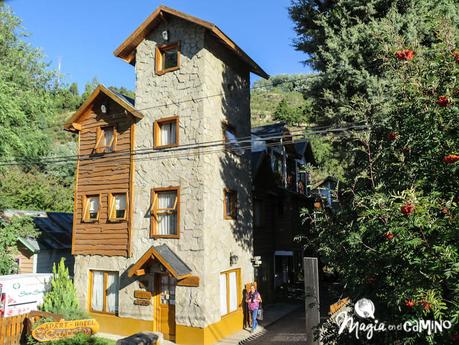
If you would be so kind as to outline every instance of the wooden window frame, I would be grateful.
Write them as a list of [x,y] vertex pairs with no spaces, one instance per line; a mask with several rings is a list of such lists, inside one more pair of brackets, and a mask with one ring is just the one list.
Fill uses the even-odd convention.
[[[98,127],[97,128],[96,139],[96,143],[94,147],[95,152],[98,153],[109,153],[114,152],[116,151],[117,139],[117,131],[116,126],[112,125],[106,125]],[[106,129],[107,128],[113,128],[113,137],[112,146],[111,144],[112,150],[110,151],[106,151],[107,146],[101,146],[101,143],[104,137],[104,129]]]
[[[128,220],[129,208],[129,195],[127,191],[116,191],[114,192],[110,192],[108,195],[108,221],[111,222],[119,222],[126,221]],[[112,213],[116,212],[115,206],[114,204],[115,200],[115,195],[119,195],[123,193],[126,197],[126,203],[125,216],[122,218],[116,218],[116,213],[114,218]]]
[[[241,310],[242,308],[242,295],[241,274],[241,270],[240,268],[237,268],[228,270],[219,273],[221,274],[219,275],[225,274],[226,276],[226,301],[227,309],[228,313],[221,315],[221,318],[229,317],[228,316]],[[236,285],[238,290],[237,293],[237,306],[236,310],[232,311],[229,311],[230,304],[230,283],[229,276],[231,272],[236,272]]]
[[[175,71],[180,69],[181,63],[181,45],[180,41],[178,41],[173,43],[157,45],[155,51],[155,73],[158,75],[163,75],[169,72]],[[177,66],[171,67],[166,69],[162,69],[163,61],[163,53],[172,49],[177,49]]]
[[[223,215],[225,220],[236,220],[237,218],[238,209],[237,204],[238,202],[237,191],[226,188],[224,188],[223,193]],[[227,193],[229,193],[234,196],[235,200],[234,201],[234,209],[232,214],[228,216],[228,206],[226,201],[226,197]]]
[[[92,194],[87,194],[83,195],[82,204],[82,222],[85,223],[94,223],[99,221],[100,220],[101,206],[101,194],[99,193],[96,193]],[[99,201],[99,206],[98,210],[97,217],[96,219],[90,219],[89,216],[89,198],[91,198],[92,197],[98,197]]]
[[[108,273],[116,273],[118,276],[118,283],[120,279],[120,277],[119,272],[115,271],[107,271],[95,269],[90,269],[89,272],[89,308],[88,308],[91,313],[105,314],[112,315],[118,315],[118,311],[114,312],[110,312],[106,311],[107,309],[107,305]],[[102,311],[93,310],[92,307],[93,282],[93,273],[95,272],[103,272],[104,295],[103,300],[103,306]],[[119,308],[119,292],[121,291],[118,291],[118,310]]]
[[[167,187],[155,188],[151,190],[150,220],[150,238],[161,238],[180,239],[180,186],[171,186]],[[170,191],[175,191],[177,196],[176,197],[176,206],[175,208],[177,216],[176,229],[176,234],[168,235],[162,235],[157,233],[158,224],[157,223],[157,211],[155,208],[156,203],[158,199],[157,194],[163,192],[167,192]]]
[[[154,148],[157,149],[176,147],[179,145],[179,117],[177,116],[170,116],[172,117],[163,118],[155,121],[154,124]],[[176,143],[172,144],[161,145],[161,132],[160,130],[162,125],[165,125],[170,123],[174,123],[175,121],[176,138],[175,142]]]

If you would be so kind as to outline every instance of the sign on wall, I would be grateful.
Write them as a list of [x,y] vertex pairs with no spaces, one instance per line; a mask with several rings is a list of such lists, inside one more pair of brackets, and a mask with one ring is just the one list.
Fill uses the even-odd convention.
[[36,328],[32,331],[32,337],[38,341],[43,342],[57,340],[73,336],[79,333],[90,335],[97,333],[99,329],[99,325],[95,319],[89,319],[85,320],[81,320],[67,321],[62,320],[58,322],[48,322],[41,325]]

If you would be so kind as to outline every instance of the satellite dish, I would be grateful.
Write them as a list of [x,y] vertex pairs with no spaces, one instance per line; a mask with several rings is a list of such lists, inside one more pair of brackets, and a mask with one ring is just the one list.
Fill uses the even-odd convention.
[[107,111],[107,109],[105,105],[103,103],[101,106],[101,112],[105,114]]

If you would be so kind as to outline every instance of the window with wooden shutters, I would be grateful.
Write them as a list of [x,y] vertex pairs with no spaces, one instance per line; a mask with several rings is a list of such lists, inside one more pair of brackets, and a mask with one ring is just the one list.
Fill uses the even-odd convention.
[[176,42],[171,44],[158,45],[156,48],[155,57],[155,68],[156,74],[161,75],[173,71],[180,69],[180,62],[181,58],[180,53],[180,42]]
[[169,187],[165,188],[154,189],[152,192],[151,219],[151,237],[160,237],[179,238],[180,205],[179,190],[177,187]]
[[118,272],[94,271],[90,271],[90,298],[91,302],[90,307],[90,311],[114,314],[118,313],[119,297],[119,276]]
[[221,316],[228,314],[237,310],[239,306],[241,301],[240,280],[240,269],[220,273],[220,312]]
[[115,127],[111,126],[101,127],[97,128],[96,142],[95,149],[97,153],[107,153],[115,151],[116,145],[117,133]]
[[236,219],[237,217],[237,192],[233,190],[225,189],[224,190],[224,219]]
[[87,222],[96,221],[99,219],[100,209],[100,195],[88,195],[83,198],[83,221]]
[[109,193],[109,221],[115,221],[126,220],[127,218],[128,201],[127,197],[127,193]]
[[178,116],[173,116],[175,117],[170,117],[162,119],[156,121],[154,125],[154,148],[163,148],[177,146],[179,142],[179,133]]

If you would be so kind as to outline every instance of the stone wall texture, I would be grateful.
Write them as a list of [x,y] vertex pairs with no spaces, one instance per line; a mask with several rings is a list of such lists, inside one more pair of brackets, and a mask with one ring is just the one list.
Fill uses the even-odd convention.
[[[237,62],[236,58],[201,27],[179,19],[172,19],[158,28],[138,46],[136,57],[136,106],[145,116],[135,127],[135,150],[153,148],[153,125],[155,120],[172,116],[179,116],[180,145],[214,142],[220,143],[209,148],[197,147],[185,150],[165,151],[158,150],[148,155],[138,156],[135,160],[134,193],[134,210],[132,228],[132,257],[76,256],[75,280],[82,305],[88,305],[88,269],[119,271],[121,279],[120,306],[119,315],[149,320],[153,317],[152,306],[146,307],[134,306],[133,301],[134,290],[139,289],[139,282],[126,276],[126,270],[153,245],[167,244],[200,278],[200,287],[176,287],[176,323],[185,326],[204,327],[220,320],[219,289],[219,274],[227,270],[241,268],[241,284],[253,281],[252,252],[252,223],[250,157],[250,149],[240,156],[224,149],[222,123],[228,123],[235,127],[238,137],[250,137],[250,109],[249,72],[247,67]],[[180,239],[150,239],[150,220],[151,188],[180,186]],[[161,33],[165,29],[169,30],[170,42],[181,41],[181,69],[157,77],[154,69],[156,44],[162,42]],[[225,220],[223,216],[224,187],[238,192],[238,211],[237,220]],[[230,253],[239,257],[236,264],[230,266]]]

